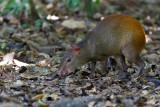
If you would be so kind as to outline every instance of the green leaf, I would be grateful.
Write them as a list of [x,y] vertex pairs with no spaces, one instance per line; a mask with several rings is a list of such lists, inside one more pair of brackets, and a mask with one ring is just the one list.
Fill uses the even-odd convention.
[[93,1],[91,0],[85,0],[85,8],[89,17],[93,17],[94,9],[94,5],[95,5]]
[[15,14],[15,10],[14,9],[10,11],[9,14],[12,15],[13,15],[14,12]]
[[16,2],[12,2],[5,8],[10,9],[12,9],[17,7],[18,6]]
[[39,99],[38,101],[38,103],[40,106],[44,106],[44,107],[48,105],[41,101],[43,100]]
[[6,44],[4,41],[1,46],[1,49],[4,49]]
[[143,87],[143,89],[152,88],[154,88],[152,86],[148,85],[147,85]]
[[42,23],[41,19],[37,19],[39,20],[36,20],[35,25],[36,27],[40,27]]
[[[23,13],[21,12],[26,13],[30,13],[30,9],[29,5],[30,5],[28,0],[6,0],[7,2],[3,7],[2,5],[2,10],[0,10],[4,13],[2,14],[6,14],[6,12],[9,13],[11,15],[15,14],[19,14],[19,12]],[[3,12],[4,10],[5,12]]]
[[90,0],[85,0],[85,9],[87,12],[88,16],[92,18],[93,16],[94,11],[95,7],[96,6],[100,5],[100,1],[98,0],[94,1]]
[[42,13],[43,11],[43,9],[41,8],[39,8],[37,9],[38,13]]
[[5,15],[9,12],[7,10],[3,10],[1,14],[1,15]]
[[66,5],[68,9],[70,6],[71,0],[67,0],[67,1]]
[[98,7],[100,5],[100,1],[98,0],[96,0],[95,3]]
[[29,26],[27,24],[22,24],[23,29],[25,29]]
[[18,12],[19,11],[22,11],[24,7],[24,5],[21,5],[17,7]]
[[0,0],[0,3],[4,2],[2,1],[4,0]]
[[0,49],[0,54],[2,55],[6,55],[8,53],[6,52],[2,49]]
[[71,11],[73,11],[76,7],[76,6],[80,5],[80,0],[67,0],[66,7]]
[[9,27],[7,28],[11,31],[14,31],[14,28],[13,27]]
[[79,5],[79,0],[72,0],[72,6],[74,9],[77,5],[78,3]]
[[56,63],[60,63],[60,58],[59,58],[56,56],[53,57],[53,58]]
[[23,4],[28,3],[30,2],[27,0],[23,0],[22,3],[25,3]]

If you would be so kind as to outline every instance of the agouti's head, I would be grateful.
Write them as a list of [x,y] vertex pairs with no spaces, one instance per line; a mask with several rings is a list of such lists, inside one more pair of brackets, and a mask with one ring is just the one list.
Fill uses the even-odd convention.
[[81,50],[78,46],[74,45],[73,47],[71,44],[71,49],[69,53],[70,54],[67,54],[66,58],[63,60],[60,66],[60,70],[56,73],[61,77],[65,77],[64,76],[69,74],[74,71],[77,66],[77,58],[81,51]]

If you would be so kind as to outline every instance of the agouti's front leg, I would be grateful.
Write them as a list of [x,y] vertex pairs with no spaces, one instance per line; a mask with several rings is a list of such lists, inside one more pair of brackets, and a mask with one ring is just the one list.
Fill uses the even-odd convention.
[[96,62],[90,62],[89,65],[90,70],[91,68],[91,72],[89,76],[91,78],[95,77],[94,76],[95,70]]
[[108,58],[108,59],[107,69],[111,70],[110,69],[114,70],[117,65],[117,61],[116,63],[115,59],[111,58]]
[[[104,76],[107,74],[108,74],[107,64],[108,62],[108,58],[106,58],[106,60],[101,62],[102,69],[101,70],[101,75]],[[91,72],[89,76],[91,78],[93,78],[95,74],[95,70],[96,62],[91,62],[90,64],[89,62],[89,67],[91,70]]]
[[106,60],[101,62],[102,69],[101,70],[101,74],[102,76],[106,76],[109,72],[107,68],[108,58],[106,58]]

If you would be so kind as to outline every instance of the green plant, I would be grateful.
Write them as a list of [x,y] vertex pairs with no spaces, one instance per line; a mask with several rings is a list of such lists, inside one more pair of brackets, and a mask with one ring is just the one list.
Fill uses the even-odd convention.
[[44,22],[48,23],[47,19],[46,21],[44,16],[42,16],[42,18],[36,20],[35,23],[35,27],[39,28],[42,24]]
[[56,63],[60,63],[60,58],[57,56],[53,56],[53,58]]
[[4,49],[6,44],[4,41],[1,46],[1,49]]
[[[21,16],[26,16],[30,17],[28,19],[32,21],[34,21],[40,18],[38,14],[38,12],[40,13],[40,11],[36,11],[38,10],[35,8],[35,5],[33,1],[34,0],[4,0],[2,1],[0,0],[1,4],[0,3],[1,8],[0,10],[2,15],[8,14],[13,15],[14,15],[18,18],[16,19],[20,19],[21,18],[22,20]],[[25,19],[28,17],[23,18]]]
[[0,5],[3,1],[4,0],[0,0]]
[[7,14],[8,13],[12,15],[15,14],[17,15],[23,12],[23,13],[28,14],[31,12],[30,5],[29,6],[29,1],[27,0],[5,0],[7,1],[3,1],[5,2],[4,5],[3,5],[1,10],[2,14]]
[[92,18],[93,16],[94,11],[95,7],[96,6],[100,5],[100,1],[98,0],[93,0],[95,1],[91,0],[85,0],[85,9],[87,12],[88,16]]
[[80,8],[80,0],[67,0],[66,7],[71,11],[73,11],[78,5]]
[[[87,11],[88,16],[92,18],[93,16],[94,11],[95,7],[100,5],[100,1],[98,0],[83,0],[85,9],[86,13]],[[67,0],[66,5],[67,8],[71,11],[73,11],[76,7],[80,7],[81,9],[81,4],[83,4],[82,1],[78,0]]]
[[0,55],[5,55],[6,53],[4,50],[4,49],[6,45],[6,43],[4,41],[1,45],[0,50]]

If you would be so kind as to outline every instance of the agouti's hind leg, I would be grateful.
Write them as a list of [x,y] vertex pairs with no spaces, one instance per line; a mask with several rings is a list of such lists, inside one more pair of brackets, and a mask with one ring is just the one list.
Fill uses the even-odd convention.
[[126,70],[128,70],[128,67],[125,62],[125,58],[122,54],[121,56],[116,56],[115,58],[117,63],[120,68],[124,73],[124,74],[119,77],[119,79],[123,79],[130,76],[130,73]]
[[128,60],[132,62],[133,63],[135,63],[138,67],[139,68],[135,76],[135,78],[136,78],[141,75],[143,70],[144,70],[145,64],[145,62],[140,58],[139,53],[135,53],[135,49],[134,51],[132,47],[128,47],[125,49],[131,49],[129,51],[127,50],[123,50],[123,52],[124,56],[128,58]]
[[138,56],[133,60],[133,64],[134,62],[139,68],[137,72],[136,73],[135,78],[139,77],[142,73],[142,71],[143,71],[145,66],[145,62]]

